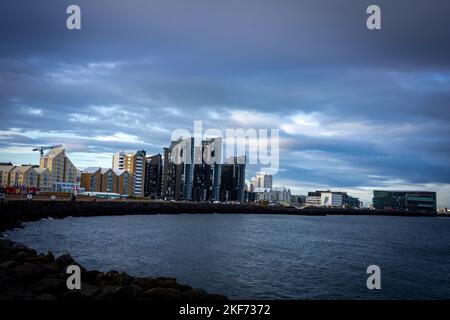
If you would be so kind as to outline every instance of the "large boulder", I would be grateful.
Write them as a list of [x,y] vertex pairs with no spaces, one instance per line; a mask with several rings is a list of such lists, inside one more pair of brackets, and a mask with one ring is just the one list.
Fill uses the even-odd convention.
[[118,299],[123,300],[135,300],[139,298],[143,293],[143,291],[139,286],[131,284],[133,285],[126,285],[119,288],[115,293],[115,295]]
[[40,280],[28,288],[35,295],[50,294],[54,296],[58,296],[62,295],[64,291],[68,290],[67,287],[66,282],[64,279],[52,278],[45,278],[41,280]]
[[55,262],[62,266],[67,267],[65,266],[71,265],[75,263],[74,259],[70,256],[71,255],[67,253],[65,254],[64,254],[55,259]]

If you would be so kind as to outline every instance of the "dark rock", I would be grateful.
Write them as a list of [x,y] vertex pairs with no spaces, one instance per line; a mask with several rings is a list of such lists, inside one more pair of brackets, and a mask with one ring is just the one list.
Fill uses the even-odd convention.
[[36,264],[27,262],[27,263],[22,264],[17,266],[12,269],[12,273],[18,278],[27,283],[34,281],[32,280],[37,280],[44,276],[46,272],[46,270],[40,266]]
[[23,261],[27,258],[29,257],[33,257],[32,253],[28,251],[19,251],[15,254],[15,258],[21,261]]
[[64,279],[52,278],[46,278],[39,281],[32,285],[29,289],[33,294],[37,295],[46,294],[50,294],[56,296],[57,296],[61,295],[64,291],[68,290],[66,285],[66,281]]
[[22,288],[18,286],[13,286],[13,287],[0,293],[0,300],[32,300],[35,298],[34,297],[31,292],[27,291]]
[[182,295],[181,291],[171,288],[155,288],[145,291],[143,297],[145,299],[158,300],[162,301],[166,301],[181,300],[183,296]]
[[115,294],[116,297],[121,300],[134,300],[140,297],[143,293],[143,291],[139,286],[135,285],[125,285],[127,286],[120,287]]
[[[101,292],[101,290],[100,288],[83,282],[81,285],[81,290],[76,290],[77,291],[85,298],[90,299],[94,298],[95,296]],[[75,290],[71,290],[74,291],[76,291]]]
[[1,263],[0,264],[0,268],[9,269],[13,267],[17,263],[13,260],[8,260],[6,261],[5,261]]
[[118,300],[118,299],[116,295],[117,292],[120,288],[113,286],[104,286],[102,290],[99,294],[95,296],[94,300]]
[[41,294],[36,297],[36,300],[40,300],[51,301],[59,300],[53,295],[49,294]]
[[210,300],[210,295],[203,290],[201,289],[194,289],[192,290],[186,291],[182,293],[184,299],[188,300],[189,301],[205,301]]
[[3,291],[10,288],[14,283],[15,282],[13,278],[7,272],[0,269],[0,291]]
[[75,263],[74,259],[70,256],[71,255],[67,253],[65,254],[64,254],[55,259],[56,260],[54,261],[63,266],[66,266],[71,265]]
[[28,251],[28,247],[25,246],[25,245],[18,243],[16,243],[11,246],[12,251],[16,252],[21,251]]
[[63,295],[63,299],[66,300],[89,300],[94,299],[96,295],[98,295],[101,291],[101,289],[97,287],[87,284],[82,283],[81,288],[80,290],[74,289],[75,290],[70,290]]
[[1,238],[0,241],[0,250],[4,250],[9,249],[14,245],[14,242],[10,241],[12,240]]

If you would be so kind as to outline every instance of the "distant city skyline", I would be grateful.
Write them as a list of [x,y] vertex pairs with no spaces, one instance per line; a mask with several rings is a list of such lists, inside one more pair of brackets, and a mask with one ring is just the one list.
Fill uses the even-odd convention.
[[[194,120],[202,120],[207,126],[222,128],[280,128],[280,170],[273,178],[273,186],[286,186],[296,195],[315,190],[342,190],[370,204],[373,189],[437,191],[439,207],[450,207],[450,26],[448,1],[435,1],[432,6],[424,1],[377,1],[383,12],[383,29],[375,32],[367,31],[365,10],[371,1],[357,0],[340,3],[331,0],[277,1],[193,1],[188,4],[165,1],[130,1],[119,3],[108,1],[75,1],[83,11],[83,28],[79,31],[68,31],[65,24],[66,3],[42,1],[0,2],[0,113],[0,162],[39,164],[39,153],[31,151],[32,147],[62,143],[75,166],[83,168],[96,166],[111,167],[112,156],[119,150],[146,150],[148,154],[162,153],[162,149],[170,144],[170,134],[176,128],[190,129]],[[255,175],[259,168],[247,168],[246,180]]]

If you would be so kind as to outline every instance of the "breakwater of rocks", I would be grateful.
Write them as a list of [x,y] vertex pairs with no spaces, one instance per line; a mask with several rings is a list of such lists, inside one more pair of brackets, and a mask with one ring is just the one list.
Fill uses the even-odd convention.
[[[119,271],[100,272],[95,270],[89,271],[80,266],[68,253],[56,258],[51,252],[39,254],[34,250],[6,239],[0,238],[0,300],[141,300],[187,302],[194,301],[213,301],[227,300],[223,295],[209,294],[200,289],[195,289],[189,286],[180,284],[173,278],[153,278],[133,277]],[[81,289],[69,290],[66,283],[69,276],[66,272],[68,265],[79,265],[81,271]]]

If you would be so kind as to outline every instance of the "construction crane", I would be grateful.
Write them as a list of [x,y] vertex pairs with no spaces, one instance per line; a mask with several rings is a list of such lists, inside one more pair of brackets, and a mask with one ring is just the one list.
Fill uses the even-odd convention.
[[39,151],[40,153],[40,157],[42,158],[44,154],[44,150],[49,150],[62,147],[64,146],[60,145],[53,145],[51,146],[46,146],[36,147],[31,150],[34,151]]

